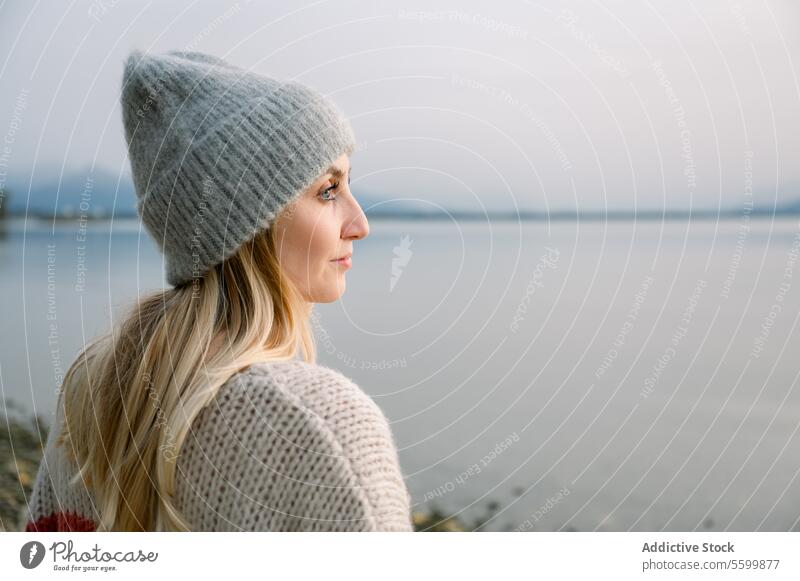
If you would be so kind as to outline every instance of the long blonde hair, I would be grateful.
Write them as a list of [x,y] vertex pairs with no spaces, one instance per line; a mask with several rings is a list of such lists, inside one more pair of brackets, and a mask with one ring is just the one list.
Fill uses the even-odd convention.
[[[64,426],[58,440],[80,469],[73,482],[81,478],[90,491],[99,515],[98,531],[190,530],[190,526],[174,504],[176,461],[192,422],[231,376],[258,361],[293,359],[300,348],[305,361],[314,362],[316,354],[309,316],[311,307],[281,271],[277,260],[274,227],[260,232],[232,256],[189,284],[153,293],[138,302],[118,327],[86,347],[65,374],[60,401],[64,407]],[[210,351],[217,335],[225,336],[223,348]]]

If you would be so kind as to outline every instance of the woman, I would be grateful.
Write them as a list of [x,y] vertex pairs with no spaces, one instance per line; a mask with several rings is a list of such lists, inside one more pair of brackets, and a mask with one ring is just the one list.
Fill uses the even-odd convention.
[[211,55],[177,50],[156,56],[133,51],[125,64],[122,92],[123,119],[141,219],[163,253],[170,288],[142,299],[116,330],[85,348],[67,372],[30,504],[28,531],[131,530],[412,531],[410,504],[388,422],[376,404],[347,377],[316,362],[309,315],[314,302],[334,302],[343,292],[355,241],[368,236],[367,220],[349,188],[350,158],[356,144],[350,124],[325,97],[298,83],[279,81],[245,71]]

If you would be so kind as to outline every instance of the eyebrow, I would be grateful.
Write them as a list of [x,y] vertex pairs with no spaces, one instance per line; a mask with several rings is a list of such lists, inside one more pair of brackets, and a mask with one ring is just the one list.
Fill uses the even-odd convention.
[[[344,177],[344,173],[342,169],[336,166],[331,166],[325,170],[325,174],[331,174],[334,178],[338,179]],[[349,167],[348,173],[352,171],[352,166]]]

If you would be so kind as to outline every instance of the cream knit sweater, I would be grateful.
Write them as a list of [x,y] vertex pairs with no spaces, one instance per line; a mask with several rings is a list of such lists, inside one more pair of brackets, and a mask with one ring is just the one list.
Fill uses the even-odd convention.
[[[178,458],[175,503],[196,531],[412,531],[411,499],[403,479],[393,437],[386,418],[373,400],[348,378],[334,369],[298,360],[254,364],[225,383],[214,400],[196,417]],[[61,531],[95,530],[98,517],[91,493],[80,480],[73,486],[69,482],[78,469],[53,442],[63,419],[60,406],[39,468],[30,504],[27,531]]]

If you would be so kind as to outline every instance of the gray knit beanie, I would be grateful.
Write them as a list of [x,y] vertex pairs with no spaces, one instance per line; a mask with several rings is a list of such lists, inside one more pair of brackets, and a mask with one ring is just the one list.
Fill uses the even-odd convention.
[[326,97],[296,81],[280,81],[244,70],[211,55],[187,51],[173,51],[153,56],[134,49],[125,62],[121,96],[122,114],[140,217],[151,236],[157,241],[165,259],[167,281],[176,287],[204,274],[210,268],[226,259],[261,229],[268,228],[280,211],[313,183],[338,156],[355,151],[355,137],[350,123]]

